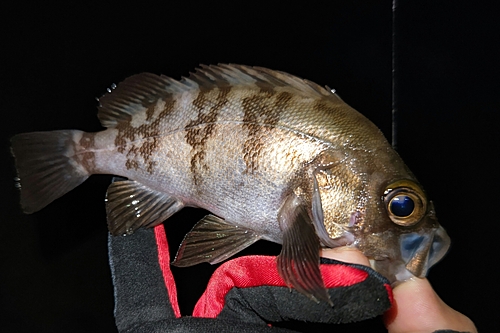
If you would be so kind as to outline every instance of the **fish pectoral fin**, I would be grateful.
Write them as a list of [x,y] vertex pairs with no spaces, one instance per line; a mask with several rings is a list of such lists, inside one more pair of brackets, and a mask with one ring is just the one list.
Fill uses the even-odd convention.
[[164,193],[153,190],[146,186],[135,181],[127,180],[120,180],[112,183],[108,188],[106,199],[106,207],[108,226],[109,231],[113,235],[127,235],[131,234],[140,227],[152,227],[161,223],[178,211],[184,206],[182,202]]
[[298,291],[316,301],[325,300],[332,305],[323,281],[319,267],[320,263],[320,258],[319,254],[320,246],[320,242],[306,208],[306,204],[299,197],[292,193],[287,199],[281,209],[279,215],[279,220],[280,226],[283,231],[283,244],[281,252],[277,258],[278,270],[279,273],[287,285],[292,286]]
[[262,237],[254,231],[231,223],[213,215],[207,215],[195,225],[191,231],[187,234],[179,248],[175,258],[172,264],[179,267],[191,266],[199,263],[206,262],[211,264],[215,264],[225,260],[249,246]]

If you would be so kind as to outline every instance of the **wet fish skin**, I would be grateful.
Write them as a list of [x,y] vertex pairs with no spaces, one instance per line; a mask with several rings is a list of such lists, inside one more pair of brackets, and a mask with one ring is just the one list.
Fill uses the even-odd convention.
[[[239,65],[205,66],[180,81],[148,73],[132,76],[101,98],[98,116],[106,130],[94,133],[69,130],[20,134],[12,138],[12,147],[21,184],[21,205],[26,213],[33,213],[77,186],[92,174],[115,174],[129,179],[111,183],[106,196],[109,231],[116,236],[130,234],[138,228],[160,223],[185,206],[202,207],[213,214],[200,221],[186,237],[178,253],[175,264],[182,266],[205,261],[215,263],[226,259],[259,239],[264,239],[283,244],[283,250],[278,259],[278,268],[285,281],[311,298],[328,300],[318,268],[320,246],[332,247],[353,244],[375,261],[374,267],[394,282],[414,275],[423,276],[429,267],[443,256],[450,244],[446,233],[437,222],[433,208],[415,178],[375,125],[345,103],[334,93],[313,83],[282,72]],[[409,217],[395,218],[389,208],[394,198],[406,196],[415,201],[415,210]]]

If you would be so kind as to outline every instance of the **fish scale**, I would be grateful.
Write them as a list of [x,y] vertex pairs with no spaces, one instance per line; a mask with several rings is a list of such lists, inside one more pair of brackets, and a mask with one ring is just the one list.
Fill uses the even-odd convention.
[[394,282],[425,275],[429,267],[442,258],[449,246],[449,238],[437,221],[433,206],[415,178],[375,125],[340,99],[332,90],[283,72],[257,67],[221,64],[216,66],[203,66],[188,77],[178,81],[165,76],[146,73],[131,76],[100,98],[98,117],[106,130],[96,133],[68,130],[18,134],[11,139],[21,190],[21,205],[26,214],[35,212],[80,184],[92,174],[112,174],[127,178],[112,183],[107,191],[106,206],[109,231],[114,235],[131,235],[137,228],[158,225],[185,206],[201,207],[211,212],[186,235],[173,264],[184,267],[202,262],[217,263],[230,257],[261,238],[282,244],[282,252],[277,258],[278,271],[287,284],[314,300],[330,301],[323,284],[319,267],[320,247],[355,246],[374,262],[373,267]]

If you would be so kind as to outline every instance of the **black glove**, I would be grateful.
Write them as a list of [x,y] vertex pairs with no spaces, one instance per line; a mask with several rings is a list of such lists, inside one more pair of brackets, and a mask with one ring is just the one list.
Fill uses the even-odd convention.
[[386,279],[368,267],[321,258],[321,270],[333,307],[324,302],[317,303],[294,290],[287,287],[277,272],[275,256],[245,256],[230,260],[223,264],[214,272],[206,290],[196,305],[192,316],[181,316],[179,309],[175,284],[170,268],[170,256],[163,224],[151,229],[142,229],[129,236],[123,237],[109,237],[109,253],[115,293],[115,315],[117,327],[120,332],[287,332],[295,331],[300,327],[310,327],[315,324],[327,325],[365,320],[382,314],[391,306],[392,296],[390,285]]

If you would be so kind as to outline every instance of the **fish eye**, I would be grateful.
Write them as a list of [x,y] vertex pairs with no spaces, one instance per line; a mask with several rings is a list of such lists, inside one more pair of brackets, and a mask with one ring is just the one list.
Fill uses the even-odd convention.
[[396,216],[401,217],[407,217],[412,214],[414,210],[415,204],[413,200],[409,195],[400,194],[393,197],[390,202],[388,207],[390,212]]
[[408,180],[403,180],[392,184],[387,187],[383,197],[389,217],[395,224],[402,226],[412,226],[419,222],[426,213],[427,200],[424,193],[417,184]]

